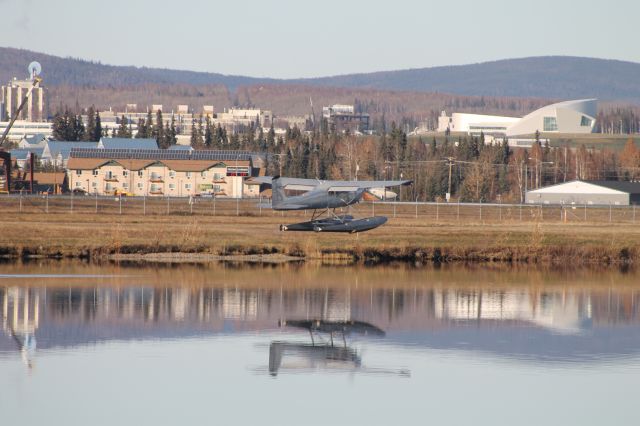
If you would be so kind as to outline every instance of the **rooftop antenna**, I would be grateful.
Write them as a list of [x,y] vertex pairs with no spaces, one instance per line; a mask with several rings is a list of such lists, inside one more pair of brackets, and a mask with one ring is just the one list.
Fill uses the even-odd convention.
[[40,74],[42,70],[42,68],[40,63],[36,61],[32,61],[28,66],[28,70],[30,79],[33,81],[37,80],[36,79]]

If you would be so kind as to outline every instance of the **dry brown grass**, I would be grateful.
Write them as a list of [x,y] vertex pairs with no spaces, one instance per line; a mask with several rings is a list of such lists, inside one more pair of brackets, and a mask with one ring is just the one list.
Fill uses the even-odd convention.
[[24,256],[29,255],[97,257],[112,253],[200,252],[227,254],[284,253],[314,258],[323,257],[338,259],[399,259],[416,261],[437,260],[559,262],[613,262],[640,259],[639,241],[640,230],[632,224],[612,224],[520,222],[484,223],[469,221],[462,224],[440,223],[424,218],[391,218],[386,226],[359,235],[280,232],[277,225],[297,221],[300,217],[283,217],[270,213],[261,217],[239,216],[137,215],[108,215],[85,212],[49,214],[38,213],[22,214],[0,210],[3,215],[0,236],[0,252],[6,256]]

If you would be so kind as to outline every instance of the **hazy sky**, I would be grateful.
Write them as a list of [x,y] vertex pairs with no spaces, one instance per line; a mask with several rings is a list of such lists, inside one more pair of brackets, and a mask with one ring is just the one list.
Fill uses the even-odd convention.
[[30,49],[56,55],[98,60],[107,64],[163,67],[255,76],[282,77],[305,77],[479,62],[498,59],[543,55],[573,55],[617,59],[640,62],[640,51],[638,25],[640,21],[640,1],[636,0],[526,0],[443,0],[435,1],[401,0],[386,1],[334,0],[309,1],[297,0],[229,0],[225,1],[199,0],[170,1],[160,0],[0,0],[3,20],[0,31],[0,45]]

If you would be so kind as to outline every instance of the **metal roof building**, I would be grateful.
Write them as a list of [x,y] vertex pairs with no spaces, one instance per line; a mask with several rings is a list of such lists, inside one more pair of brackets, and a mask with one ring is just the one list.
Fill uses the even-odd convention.
[[621,205],[640,204],[640,182],[616,181],[585,181],[575,180],[532,190],[527,192],[525,198],[525,203],[530,204],[599,205]]
[[106,149],[158,149],[156,138],[129,138],[107,137],[102,137],[98,143],[97,148]]

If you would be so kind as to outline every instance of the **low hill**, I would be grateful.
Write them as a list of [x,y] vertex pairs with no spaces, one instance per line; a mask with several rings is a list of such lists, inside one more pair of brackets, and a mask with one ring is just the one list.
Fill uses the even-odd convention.
[[154,68],[127,66],[115,66],[73,58],[66,58],[20,49],[0,47],[0,81],[5,82],[14,77],[27,78],[27,65],[34,60],[42,64],[47,86],[63,86],[123,87],[147,84],[179,84],[202,85],[222,85],[232,88],[246,84],[275,82],[275,80],[199,72]]
[[577,57],[565,57],[551,56],[511,59],[467,65],[439,67],[348,75],[311,79],[298,80],[297,83],[327,86],[358,88],[370,88],[390,90],[442,92],[471,96],[495,96],[538,97],[562,99],[598,98],[604,100],[627,100],[640,103],[640,63]]
[[115,66],[71,58],[64,58],[15,48],[0,48],[0,81],[6,81],[15,76],[21,77],[26,75],[26,64],[35,59],[43,64],[47,86],[123,87],[147,84],[177,84],[226,86],[231,92],[240,86],[266,84],[309,85],[319,87],[340,87],[354,89],[369,89],[399,91],[451,93],[466,96],[531,97],[561,99],[571,99],[595,97],[604,100],[625,100],[640,104],[640,63],[589,58],[557,56],[510,59],[475,64],[345,75],[319,78],[287,80],[238,76],[200,72],[127,66]]

